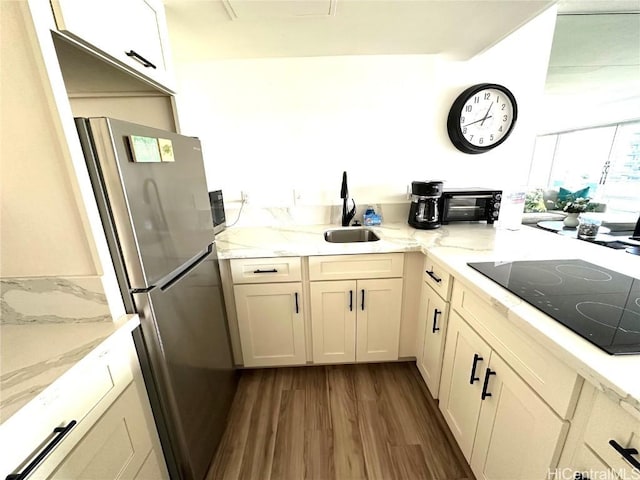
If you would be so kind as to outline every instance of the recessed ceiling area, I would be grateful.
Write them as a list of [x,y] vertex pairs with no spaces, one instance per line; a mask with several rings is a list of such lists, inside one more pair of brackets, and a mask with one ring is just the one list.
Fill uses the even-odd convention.
[[180,61],[216,59],[383,54],[442,54],[454,59],[466,60],[491,47],[553,4],[553,0],[270,0],[165,0],[166,9],[174,56]]
[[[545,100],[548,109],[552,109],[571,119],[562,125],[558,123],[555,129],[573,128],[590,124],[614,123],[639,117],[640,93],[640,13],[620,12],[614,13],[566,14],[558,15],[545,87]],[[554,121],[545,121],[547,129],[562,119],[557,115]]]

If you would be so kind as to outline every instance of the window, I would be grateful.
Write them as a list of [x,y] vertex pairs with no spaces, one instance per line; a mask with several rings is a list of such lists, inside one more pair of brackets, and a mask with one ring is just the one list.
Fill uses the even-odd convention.
[[536,187],[543,186],[554,189],[561,187],[574,191],[586,186],[590,186],[590,196],[593,201],[607,204],[606,211],[614,213],[630,213],[636,215],[640,212],[640,121],[541,136],[537,137],[529,180],[529,184]]

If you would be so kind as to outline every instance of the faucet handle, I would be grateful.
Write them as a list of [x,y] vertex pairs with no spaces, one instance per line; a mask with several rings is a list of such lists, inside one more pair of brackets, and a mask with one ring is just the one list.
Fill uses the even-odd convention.
[[354,199],[351,199],[353,204],[353,205],[352,209],[347,212],[346,217],[346,225],[348,226],[354,217],[356,213],[356,205]]

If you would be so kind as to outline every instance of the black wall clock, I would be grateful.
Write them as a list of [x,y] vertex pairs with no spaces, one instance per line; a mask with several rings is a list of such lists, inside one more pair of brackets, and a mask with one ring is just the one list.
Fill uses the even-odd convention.
[[517,117],[517,105],[514,95],[505,87],[497,84],[483,83],[469,87],[458,96],[452,105],[447,120],[447,128],[449,137],[456,148],[465,153],[476,154],[487,152],[504,142],[513,130]]

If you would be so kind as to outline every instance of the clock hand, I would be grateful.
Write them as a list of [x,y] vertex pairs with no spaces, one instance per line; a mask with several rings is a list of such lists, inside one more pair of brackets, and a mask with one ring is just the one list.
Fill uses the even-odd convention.
[[462,126],[465,127],[476,123],[483,122],[489,118],[492,118],[492,116],[485,116],[484,118],[474,121],[464,125]]
[[491,103],[489,108],[486,113],[484,118],[482,119],[481,126],[482,126],[485,120],[491,117],[488,117],[490,111],[492,107],[493,103]]

